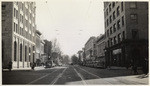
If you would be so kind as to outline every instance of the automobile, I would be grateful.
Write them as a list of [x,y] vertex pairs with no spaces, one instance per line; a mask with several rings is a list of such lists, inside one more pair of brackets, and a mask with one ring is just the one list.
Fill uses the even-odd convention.
[[47,61],[45,64],[45,68],[51,68],[52,66],[52,62],[51,61]]
[[69,64],[72,65],[73,65],[73,63]]

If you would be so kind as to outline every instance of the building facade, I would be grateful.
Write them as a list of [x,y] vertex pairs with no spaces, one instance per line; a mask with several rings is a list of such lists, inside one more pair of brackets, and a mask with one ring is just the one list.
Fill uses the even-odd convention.
[[50,60],[52,53],[52,42],[47,40],[44,40],[45,44],[44,45],[44,51],[45,57],[44,55],[45,59],[46,60]]
[[96,61],[103,62],[101,61],[105,62],[105,35],[100,35],[97,39],[96,43],[97,55]]
[[78,54],[79,62],[81,65],[83,61],[83,53],[85,53],[81,50],[79,50],[77,54]]
[[42,38],[42,33],[38,30],[36,30],[36,49],[35,58],[37,66],[40,66],[43,61],[42,54],[44,54],[44,44],[45,44]]
[[30,63],[35,61],[35,33],[36,27],[35,18],[36,16],[35,11],[36,7],[35,2],[2,2],[2,60],[3,68],[8,68],[9,61],[13,63],[12,66],[13,69],[18,68],[26,68],[30,67]]
[[41,63],[44,63],[45,62],[44,55],[45,54],[44,51],[44,47],[45,43],[43,39],[42,38],[40,45],[41,53],[40,51],[41,57],[40,56]]
[[[106,48],[105,46],[106,55],[105,53],[107,66],[126,66],[127,63],[132,60],[136,63],[138,63],[146,57],[148,57],[148,2],[104,2],[105,28],[106,39],[105,42]],[[139,64],[138,64],[139,66],[141,65]]]
[[90,37],[88,41],[86,43],[84,48],[85,52],[85,59],[88,60],[95,60],[96,56],[96,37]]

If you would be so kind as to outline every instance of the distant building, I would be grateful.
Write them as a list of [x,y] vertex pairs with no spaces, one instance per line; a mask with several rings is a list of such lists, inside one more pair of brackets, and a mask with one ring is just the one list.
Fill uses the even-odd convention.
[[41,52],[41,59],[40,57],[41,63],[44,63],[45,59],[44,58],[44,53],[45,55],[44,51],[44,47],[45,43],[43,39],[41,41],[41,47],[40,45],[41,49],[40,47],[41,51],[40,54]]
[[[45,44],[44,45],[44,52],[45,56],[44,56],[46,60],[50,60],[52,52],[52,42],[47,40],[44,40]],[[47,57],[46,58],[46,56],[47,56]]]
[[[139,63],[145,58],[143,57],[148,57],[148,2],[104,2],[104,8],[105,22],[106,46],[105,51],[106,49],[106,57],[107,66],[125,66],[127,65],[129,61],[133,60],[134,62]],[[140,65],[142,64],[137,64]]]
[[96,61],[101,61],[105,62],[105,49],[104,51],[105,47],[105,35],[102,35],[98,37],[96,41],[96,43],[97,55],[95,56],[97,56]]
[[35,60],[38,67],[39,64],[40,66],[43,60],[42,55],[43,53],[44,55],[44,44],[45,44],[42,38],[42,33],[38,30],[36,30],[36,47]]
[[3,68],[8,68],[9,61],[10,62],[12,62],[12,69],[19,68],[30,68],[30,63],[36,62],[35,61],[35,35],[36,25],[35,21],[36,13],[35,11],[36,7],[35,2],[2,2],[2,39],[2,60]]
[[88,41],[86,42],[84,50],[85,50],[85,59],[88,60],[95,60],[96,56],[96,37],[90,37]]
[[83,62],[83,51],[81,50],[79,51],[78,52],[78,57],[80,62]]

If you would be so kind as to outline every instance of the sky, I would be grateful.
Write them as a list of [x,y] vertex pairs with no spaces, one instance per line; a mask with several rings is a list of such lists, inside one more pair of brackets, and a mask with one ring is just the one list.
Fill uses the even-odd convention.
[[77,54],[77,52],[83,48],[85,44],[91,36],[99,36],[100,34],[104,34],[104,19],[103,4],[102,0],[38,0],[38,2],[36,2],[36,21],[37,29],[43,34],[43,38],[51,41],[52,40],[56,38],[58,41],[62,50],[63,54],[68,54],[66,55],[72,56],[73,54]]

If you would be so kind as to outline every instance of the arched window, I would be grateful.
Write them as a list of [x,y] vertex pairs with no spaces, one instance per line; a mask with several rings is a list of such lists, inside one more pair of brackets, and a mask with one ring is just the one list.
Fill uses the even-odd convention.
[[31,62],[31,48],[29,46],[29,62]]
[[22,44],[20,44],[20,61],[22,61]]
[[27,46],[25,46],[25,63],[27,60]]
[[15,40],[14,45],[14,61],[17,61],[17,42]]
[[4,41],[2,41],[2,63],[4,60]]

